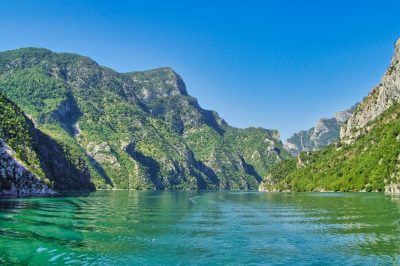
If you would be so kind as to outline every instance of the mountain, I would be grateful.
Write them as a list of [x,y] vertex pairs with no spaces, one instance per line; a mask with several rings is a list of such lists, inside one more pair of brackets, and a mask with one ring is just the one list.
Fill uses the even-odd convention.
[[37,156],[43,159],[42,175],[52,182],[52,188],[59,191],[82,189],[91,190],[96,188],[113,189],[255,189],[270,166],[290,156],[284,149],[277,131],[258,128],[239,129],[230,126],[215,112],[202,109],[195,98],[189,95],[182,78],[169,67],[140,72],[119,73],[113,70],[99,65],[88,57],[66,53],[55,53],[45,49],[24,48],[0,53],[0,92],[22,110],[38,135],[36,148]]
[[[19,108],[0,94],[0,190],[0,194],[6,193],[19,195],[24,194],[42,193],[51,192],[49,188],[49,180],[44,178],[44,174],[41,168],[38,156],[32,144],[34,131],[33,126],[23,114]],[[9,145],[4,142],[7,141]]]
[[377,118],[389,108],[400,100],[400,80],[399,76],[400,66],[400,38],[395,44],[395,51],[388,69],[381,80],[381,82],[375,87],[373,89],[357,108],[354,113],[343,126],[341,130],[341,140],[347,143],[352,143],[360,135],[367,133],[372,127],[371,122]]
[[307,152],[299,154],[297,158],[281,162],[271,168],[259,188],[263,191],[379,191],[400,192],[400,158],[399,154],[400,148],[400,61],[400,39],[395,44],[395,51],[391,63],[380,84],[371,91],[358,106],[354,112],[342,126],[341,135],[339,142],[331,145],[324,149],[314,152]]
[[344,122],[346,122],[356,108],[357,104],[356,105],[344,111],[337,112],[333,118],[323,118],[318,120],[315,126],[306,131],[304,130],[298,132],[293,134],[290,138],[288,138],[284,144],[285,149],[286,149],[293,155],[291,156],[296,156],[300,153],[304,151],[313,151],[318,150],[327,146],[338,140],[340,136],[340,129]]

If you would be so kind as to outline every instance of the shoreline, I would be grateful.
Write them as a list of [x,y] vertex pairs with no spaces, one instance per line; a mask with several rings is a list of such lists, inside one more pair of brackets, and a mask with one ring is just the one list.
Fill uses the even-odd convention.
[[90,194],[99,191],[107,191],[111,192],[116,191],[128,191],[143,192],[147,191],[160,192],[184,192],[182,191],[189,192],[250,192],[280,194],[297,193],[301,194],[306,193],[382,193],[388,195],[400,196],[400,193],[394,193],[383,191],[369,191],[371,192],[363,191],[270,191],[248,190],[149,190],[127,189],[98,189],[91,191],[65,191],[49,193],[37,193],[23,194],[18,196],[17,194],[0,194],[0,200],[9,199],[29,198],[42,197],[59,197],[68,196],[68,194]]

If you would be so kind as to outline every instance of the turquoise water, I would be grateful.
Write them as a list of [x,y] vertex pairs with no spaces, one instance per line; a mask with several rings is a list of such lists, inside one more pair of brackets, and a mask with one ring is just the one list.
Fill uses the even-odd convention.
[[194,264],[205,265],[224,264],[323,265],[395,265],[400,264],[400,198],[379,193],[269,193],[247,192],[205,192],[103,191],[85,195],[66,195],[62,197],[0,200],[0,264],[61,265],[137,265]]

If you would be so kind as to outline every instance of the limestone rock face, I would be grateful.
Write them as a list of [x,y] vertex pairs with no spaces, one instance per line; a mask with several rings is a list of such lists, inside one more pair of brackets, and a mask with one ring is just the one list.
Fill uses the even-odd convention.
[[[304,152],[298,155],[298,159],[286,160],[271,167],[259,189],[265,191],[270,191],[289,188],[294,191],[382,191],[388,193],[400,193],[400,67],[400,39],[395,44],[395,52],[390,65],[381,81],[358,106],[351,115],[349,112],[338,112],[333,119],[337,126],[342,124],[340,138],[336,144],[332,145],[321,151],[311,152]],[[302,148],[312,149],[314,143],[309,140],[315,140],[318,132],[326,133],[329,127],[323,119],[312,130],[299,133],[285,145],[296,152]]]
[[279,192],[278,190],[274,188],[275,183],[274,182],[271,176],[272,175],[268,175],[264,178],[263,182],[260,183],[258,190],[260,192]]
[[385,193],[396,194],[400,194],[400,183],[391,183],[385,186]]
[[111,148],[106,142],[98,143],[93,142],[89,142],[89,143],[86,147],[87,153],[94,159],[98,162],[107,163],[113,166],[114,167],[119,168],[121,167],[117,159],[113,153]]
[[7,145],[0,138],[0,185],[1,183],[0,197],[13,196],[43,195],[54,194],[55,192],[37,176],[29,170],[18,160],[14,156],[15,152]]
[[306,131],[304,130],[294,134],[289,138],[288,138],[284,144],[284,147],[294,156],[295,156],[304,151],[311,151],[320,149],[329,145],[339,139],[340,133],[340,128],[343,123],[350,117],[357,105],[356,105],[347,110],[343,111],[337,112],[333,118],[323,118],[317,121],[316,126]]
[[340,132],[340,137],[344,143],[352,143],[358,135],[368,132],[371,128],[367,125],[379,116],[396,102],[400,101],[400,38],[395,45],[395,51],[388,69],[384,75],[381,81],[369,94],[358,107],[343,126]]

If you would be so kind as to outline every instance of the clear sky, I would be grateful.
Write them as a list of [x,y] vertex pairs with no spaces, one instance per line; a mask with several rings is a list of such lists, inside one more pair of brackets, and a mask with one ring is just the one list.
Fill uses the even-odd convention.
[[168,66],[174,68],[185,80],[190,94],[197,97],[202,108],[215,110],[232,125],[239,127],[256,126],[279,129],[283,138],[300,129],[312,127],[318,118],[332,116],[334,112],[347,108],[363,98],[380,79],[388,65],[393,51],[393,44],[400,35],[400,0],[377,1],[362,0],[310,0],[218,1],[214,0],[188,1],[116,1],[76,1],[72,0],[64,1],[48,0],[34,1],[2,0],[0,7],[0,51],[30,46],[48,48],[55,51],[74,52],[89,56],[101,64],[122,72]]

